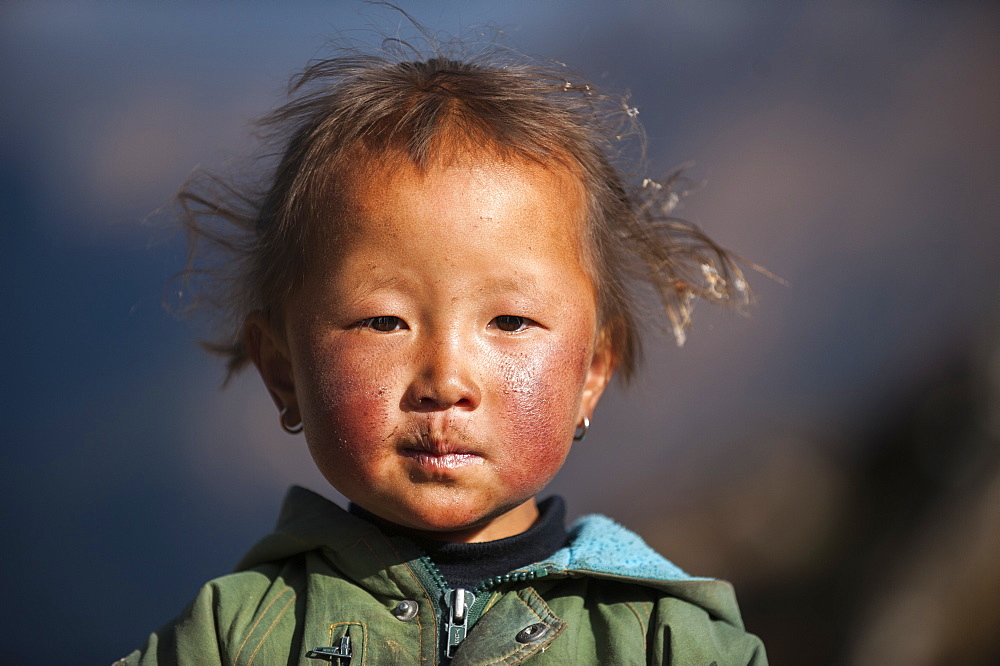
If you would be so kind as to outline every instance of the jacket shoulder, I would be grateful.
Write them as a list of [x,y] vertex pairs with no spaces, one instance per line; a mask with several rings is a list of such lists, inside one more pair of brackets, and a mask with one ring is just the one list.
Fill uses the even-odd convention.
[[732,585],[725,581],[689,575],[646,544],[638,535],[607,517],[593,515],[583,517],[572,527],[568,546],[555,554],[545,563],[551,573],[580,581],[587,581],[579,592],[599,608],[623,610],[607,612],[623,627],[633,625],[643,636],[648,658],[651,663],[684,664],[692,663],[743,664],[764,665],[767,661],[761,641],[745,630]]
[[[295,618],[304,603],[305,570],[299,556],[284,561],[266,564],[220,577],[204,584],[193,601],[173,620],[151,635],[143,649],[136,651],[116,663],[143,666],[177,664],[194,664],[285,663],[293,646],[297,630]],[[281,635],[285,640],[264,640]]]
[[[767,661],[763,645],[759,638],[745,630],[741,620],[734,622],[731,616],[725,618],[711,612],[708,608],[665,592],[657,601],[650,619],[650,630],[648,635],[653,654],[662,656],[664,664],[685,664],[708,663],[761,666],[766,666]],[[720,580],[714,582],[729,586]]]

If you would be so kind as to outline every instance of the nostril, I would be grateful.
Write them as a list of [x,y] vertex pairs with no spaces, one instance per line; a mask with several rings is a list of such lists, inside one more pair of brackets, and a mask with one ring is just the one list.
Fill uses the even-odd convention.
[[471,409],[474,405],[473,401],[468,398],[462,398],[455,401],[443,401],[429,397],[423,397],[418,400],[418,404],[419,408],[429,410],[443,409],[450,406],[467,409]]
[[462,410],[474,410],[480,401],[479,387],[468,373],[460,369],[443,370],[433,367],[416,376],[406,392],[404,400],[408,408],[420,411],[434,411],[455,408]]

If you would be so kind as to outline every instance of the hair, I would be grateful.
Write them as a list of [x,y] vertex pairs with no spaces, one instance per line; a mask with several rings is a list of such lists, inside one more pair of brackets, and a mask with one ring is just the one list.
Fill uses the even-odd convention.
[[437,43],[428,58],[398,40],[386,40],[389,48],[367,53],[357,48],[341,49],[336,57],[312,61],[289,85],[289,101],[260,121],[265,144],[279,146],[265,183],[248,186],[198,171],[178,194],[181,218],[188,235],[188,266],[179,276],[194,296],[189,308],[207,308],[214,314],[219,339],[201,344],[227,360],[227,381],[249,363],[242,333],[243,320],[254,310],[279,320],[286,300],[308,271],[308,246],[336,180],[359,168],[350,156],[361,150],[368,156],[401,150],[419,168],[426,168],[444,146],[458,145],[478,156],[484,147],[506,159],[520,159],[567,168],[581,180],[587,199],[584,259],[595,285],[599,334],[616,358],[618,378],[626,383],[635,373],[642,349],[637,321],[649,292],[655,295],[679,346],[683,343],[695,297],[743,306],[751,296],[735,258],[693,225],[672,216],[686,182],[678,170],[659,183],[649,179],[629,183],[626,153],[636,153],[636,164],[643,160],[644,134],[626,95],[605,94],[558,63],[541,63],[496,47],[468,57],[456,56]]

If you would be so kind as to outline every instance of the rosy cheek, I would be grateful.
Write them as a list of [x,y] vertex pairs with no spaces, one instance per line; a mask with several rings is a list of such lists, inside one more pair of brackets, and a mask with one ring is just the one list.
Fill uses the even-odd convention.
[[307,350],[304,366],[308,368],[303,399],[306,404],[315,446],[334,447],[341,453],[356,457],[375,443],[390,421],[390,390],[380,379],[390,376],[380,371],[380,359],[371,354],[359,353],[357,349],[348,344],[317,344]]
[[530,360],[513,358],[511,363],[505,369],[502,416],[510,465],[505,466],[508,481],[518,486],[529,487],[543,485],[556,473],[563,463],[569,447],[586,370],[580,351],[588,346],[564,341],[561,345],[553,345],[542,353],[533,354]]

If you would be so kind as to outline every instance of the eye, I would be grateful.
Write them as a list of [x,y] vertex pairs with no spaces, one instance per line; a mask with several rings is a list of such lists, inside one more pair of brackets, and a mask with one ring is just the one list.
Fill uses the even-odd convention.
[[526,317],[511,315],[501,315],[496,317],[490,322],[490,326],[506,332],[520,332],[536,322]]
[[377,316],[362,320],[353,325],[357,328],[366,328],[381,332],[391,332],[407,328],[403,320],[395,316]]

